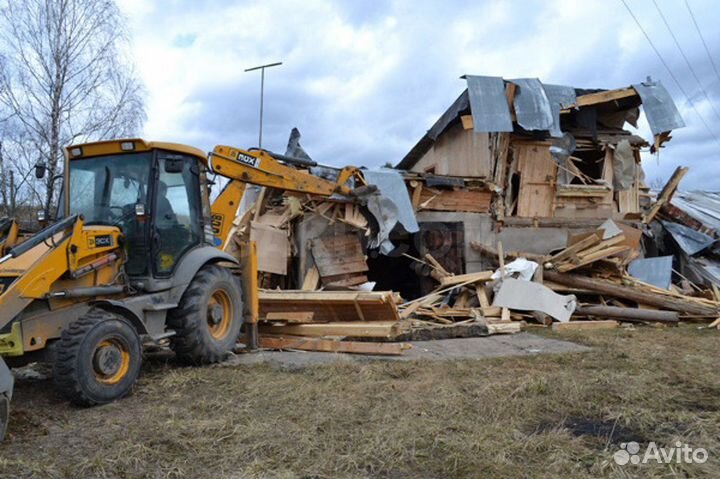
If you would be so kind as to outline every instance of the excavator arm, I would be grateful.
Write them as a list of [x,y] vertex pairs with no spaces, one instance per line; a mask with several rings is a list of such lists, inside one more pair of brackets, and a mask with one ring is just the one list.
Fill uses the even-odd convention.
[[366,183],[359,169],[354,167],[346,167],[340,170],[335,181],[330,181],[284,163],[288,163],[306,167],[318,165],[314,162],[280,155],[261,150],[244,150],[228,146],[218,145],[209,155],[208,163],[212,172],[231,180],[211,206],[214,220],[215,235],[225,245],[231,228],[231,221],[235,216],[240,201],[248,184],[323,197],[329,197],[335,194],[351,197],[358,197],[373,191]]
[[[249,184],[327,198],[335,194],[351,198],[363,197],[376,191],[375,187],[367,185],[359,169],[354,167],[345,167],[338,172],[334,182],[309,173],[303,169],[317,164],[309,160],[298,159],[272,153],[262,150],[247,150],[221,145],[215,147],[208,157],[208,165],[211,171],[230,180],[212,205],[213,233],[221,245],[226,245],[231,234],[233,220],[247,185]],[[255,348],[259,305],[257,275],[257,266],[256,245],[246,238],[242,245],[237,245],[241,262],[247,312],[246,322],[250,325],[248,332],[248,343]],[[289,165],[295,165],[302,168],[298,168]]]

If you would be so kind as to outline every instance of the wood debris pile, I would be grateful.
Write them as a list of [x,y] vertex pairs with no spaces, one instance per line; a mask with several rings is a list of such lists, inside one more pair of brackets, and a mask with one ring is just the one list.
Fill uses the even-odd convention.
[[[233,238],[252,239],[257,247],[260,294],[259,318],[262,345],[269,348],[402,355],[405,341],[513,333],[534,325],[562,329],[617,327],[621,323],[674,325],[681,321],[712,321],[720,316],[720,293],[705,282],[694,281],[677,271],[674,251],[661,256],[654,245],[658,223],[673,219],[672,197],[687,169],[680,167],[655,199],[644,182],[640,150],[660,151],[671,138],[669,130],[654,131],[652,144],[624,129],[625,123],[635,124],[645,100],[656,106],[667,93],[661,85],[648,82],[614,90],[590,90],[542,83],[535,79],[504,80],[496,77],[468,76],[468,87],[396,166],[399,186],[385,186],[383,201],[395,202],[396,211],[387,217],[356,197],[316,196],[264,188],[233,222]],[[674,104],[662,101],[663,107],[645,112],[650,126],[681,127]],[[362,170],[359,183],[382,192],[387,172]],[[332,167],[308,172],[333,179]],[[232,238],[224,248],[232,253],[237,244]],[[291,157],[292,134],[286,156]],[[498,124],[497,112],[507,117]],[[689,218],[684,223],[699,231]]]
[[[679,321],[705,322],[709,320],[716,320],[710,325],[717,325],[720,314],[720,292],[715,288],[701,288],[695,284],[690,291],[673,284],[663,288],[650,284],[630,275],[627,270],[628,264],[640,254],[639,232],[622,224],[610,238],[602,239],[608,235],[608,229],[597,229],[578,236],[571,240],[568,247],[544,259],[532,279],[557,293],[575,295],[578,300],[570,322],[553,323],[553,329],[601,329],[617,327],[621,323],[649,323],[657,325],[677,325]],[[541,324],[548,325],[546,319],[536,314],[531,317]]]

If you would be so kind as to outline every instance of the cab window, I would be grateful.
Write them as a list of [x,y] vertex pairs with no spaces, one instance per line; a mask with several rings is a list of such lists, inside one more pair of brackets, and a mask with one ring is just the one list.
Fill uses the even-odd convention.
[[201,202],[199,180],[199,171],[196,159],[177,155],[172,155],[165,157],[160,156],[158,164],[159,170],[155,201],[155,231],[157,250],[155,254],[155,271],[159,276],[170,274],[179,260],[187,250],[200,243],[202,236]]

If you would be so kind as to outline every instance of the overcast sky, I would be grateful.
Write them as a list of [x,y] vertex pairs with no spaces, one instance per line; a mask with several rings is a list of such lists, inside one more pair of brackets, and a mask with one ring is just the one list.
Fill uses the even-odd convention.
[[[264,148],[284,153],[290,128],[297,126],[303,135],[302,144],[315,161],[340,166],[347,164],[374,166],[398,162],[466,86],[459,77],[464,74],[499,76],[506,78],[536,77],[545,82],[591,88],[619,88],[644,80],[648,75],[661,80],[672,94],[688,126],[676,131],[659,158],[646,154],[643,162],[648,184],[666,179],[678,164],[692,167],[682,184],[685,189],[720,190],[717,163],[720,159],[720,76],[713,69],[683,0],[656,0],[701,82],[703,92],[675,45],[652,0],[626,0],[690,97],[694,109],[673,81],[620,0],[467,1],[461,0],[398,0],[394,1],[330,0],[199,1],[187,0],[118,0],[129,21],[135,66],[147,88],[147,121],[142,135],[148,139],[186,143],[207,150],[220,143],[246,148],[257,146],[260,74],[243,72],[245,68],[281,60],[284,64],[266,73]],[[707,0],[688,0],[716,64],[720,68],[720,3]],[[650,133],[643,120],[639,133],[650,141]]]

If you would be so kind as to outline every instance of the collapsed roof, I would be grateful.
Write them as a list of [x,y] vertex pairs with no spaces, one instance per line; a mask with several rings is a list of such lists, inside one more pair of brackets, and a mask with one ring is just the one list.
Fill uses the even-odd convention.
[[[443,114],[396,167],[402,169],[409,169],[430,149],[439,136],[451,126],[459,122],[463,116],[471,116],[473,130],[480,133],[501,132],[512,132],[540,137],[561,137],[568,127],[585,130],[588,135],[596,139],[598,126],[620,130],[626,121],[635,126],[639,113],[638,108],[642,104],[652,133],[658,139],[667,140],[669,131],[686,126],[670,95],[660,82],[647,81],[616,90],[580,89],[570,86],[546,84],[535,78],[505,80],[500,77],[466,75],[467,88]],[[639,144],[644,140],[632,136],[629,141]]]

